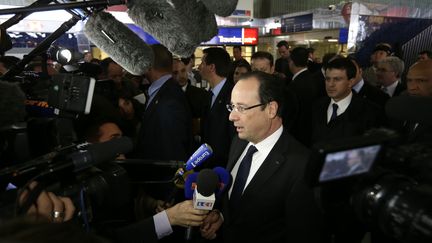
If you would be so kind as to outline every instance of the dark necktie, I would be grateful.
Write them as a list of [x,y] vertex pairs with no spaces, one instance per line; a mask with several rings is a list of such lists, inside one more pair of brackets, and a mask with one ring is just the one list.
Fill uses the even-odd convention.
[[253,154],[258,151],[257,150],[252,144],[248,149],[248,150],[241,162],[237,172],[236,177],[231,194],[230,199],[230,205],[231,209],[235,209],[238,205],[240,199],[248,177],[251,165]]
[[332,103],[332,107],[333,109],[332,114],[330,120],[331,121],[335,120],[337,118],[337,114],[338,106],[335,102],[333,105]]

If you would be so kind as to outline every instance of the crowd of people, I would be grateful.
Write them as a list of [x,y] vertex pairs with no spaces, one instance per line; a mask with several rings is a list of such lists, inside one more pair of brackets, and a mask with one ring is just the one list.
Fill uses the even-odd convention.
[[[77,72],[97,80],[91,113],[74,121],[77,140],[99,143],[123,136],[131,137],[135,146],[131,153],[119,155],[118,159],[128,158],[159,161],[185,161],[204,142],[213,148],[213,156],[198,169],[224,167],[232,174],[232,186],[223,195],[216,209],[209,212],[193,208],[192,201],[179,198],[165,203],[168,192],[158,187],[146,188],[145,202],[134,207],[146,207],[148,214],[127,225],[113,229],[111,240],[122,242],[143,242],[170,241],[179,236],[172,231],[182,231],[174,226],[197,226],[196,242],[207,240],[226,242],[361,242],[365,232],[358,222],[343,212],[323,211],[318,194],[335,193],[335,187],[313,188],[305,181],[304,176],[311,149],[315,143],[362,135],[370,129],[384,127],[396,130],[409,142],[431,141],[432,125],[414,121],[396,121],[385,115],[385,104],[394,96],[432,96],[432,68],[431,51],[420,52],[418,61],[410,67],[405,67],[402,59],[392,55],[392,47],[385,43],[378,44],[371,56],[371,67],[361,67],[353,55],[346,57],[333,53],[325,54],[322,64],[315,61],[313,48],[291,47],[285,40],[276,44],[280,56],[276,61],[271,53],[263,51],[254,52],[249,62],[242,57],[241,46],[234,47],[234,61],[225,49],[217,47],[205,48],[198,69],[194,69],[195,57],[176,58],[161,44],[151,45],[155,58],[153,64],[143,76],[135,76],[127,73],[113,59],[96,60],[87,52]],[[58,196],[51,192],[43,191],[26,213],[58,223],[71,220],[75,209],[70,199]],[[0,240],[5,239],[15,242],[33,242],[12,225],[0,229]],[[62,71],[37,60],[27,65],[29,70],[53,75]],[[5,56],[0,58],[0,72],[4,74],[18,59]],[[19,204],[37,186],[34,182],[20,194]],[[209,84],[208,91],[199,85],[205,82]],[[36,234],[30,230],[27,234]]]

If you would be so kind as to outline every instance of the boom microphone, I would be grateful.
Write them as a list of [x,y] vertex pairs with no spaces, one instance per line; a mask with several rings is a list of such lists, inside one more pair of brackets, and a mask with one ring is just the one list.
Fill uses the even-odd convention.
[[201,0],[210,12],[212,12],[219,16],[226,17],[232,14],[232,13],[236,8],[238,1],[239,0]]
[[116,62],[132,74],[137,75],[141,75],[145,73],[152,64],[154,57],[152,49],[139,37],[131,30],[122,23],[117,20],[110,14],[106,12],[101,12],[91,15],[84,27],[84,31],[87,37],[97,46],[109,55]]
[[385,107],[387,116],[394,119],[402,121],[409,121],[428,125],[432,125],[432,116],[430,111],[432,106],[432,97],[422,97],[404,96],[392,97],[394,98],[389,99]]
[[193,0],[172,0],[168,1],[152,0],[129,0],[127,4],[129,9],[128,14],[131,19],[138,25],[158,40],[162,44],[168,48],[171,52],[182,57],[188,57],[192,55],[201,42],[208,41],[217,34],[217,25],[215,17],[205,6],[201,1]]

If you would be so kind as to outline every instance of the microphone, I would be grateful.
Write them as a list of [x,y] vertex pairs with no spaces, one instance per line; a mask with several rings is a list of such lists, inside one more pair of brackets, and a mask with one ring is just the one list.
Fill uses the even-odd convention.
[[[195,209],[206,210],[212,210],[215,202],[215,191],[218,187],[219,181],[218,175],[212,170],[208,169],[204,169],[196,175],[192,174],[187,178],[185,185],[185,198],[189,200],[192,193],[193,205]],[[192,239],[192,235],[193,229],[190,225],[185,232],[185,240],[189,243]]]
[[217,0],[219,1],[211,0],[201,0],[208,10],[219,16],[226,17],[232,14],[232,13],[236,8],[238,1],[239,0]]
[[116,62],[130,73],[136,75],[141,75],[145,73],[152,64],[154,57],[152,49],[139,37],[131,30],[122,23],[115,19],[115,17],[106,12],[100,12],[95,14],[91,15],[84,27],[84,31],[87,37],[97,46],[109,55]]
[[212,170],[217,174],[218,178],[218,186],[215,191],[216,197],[218,197],[222,196],[223,192],[227,190],[227,189],[230,185],[231,180],[231,176],[230,174],[225,168],[221,167],[216,167]]
[[201,42],[208,41],[217,34],[217,25],[215,17],[205,6],[201,1],[191,0],[173,0],[167,1],[145,0],[129,0],[127,4],[129,9],[128,14],[131,19],[144,30],[153,36],[171,52],[182,57],[188,57],[192,55]]
[[184,168],[180,168],[177,172],[173,180],[174,181],[182,177],[185,172],[193,169],[198,166],[199,166],[210,157],[213,153],[211,146],[205,143],[204,143],[194,152],[185,164]]
[[112,161],[120,154],[127,153],[133,150],[133,143],[131,139],[127,137],[119,137],[103,143],[97,143],[89,145],[87,149],[83,151],[79,151],[68,156],[71,160],[74,170],[72,171],[77,172],[98,164],[108,161]]
[[424,124],[428,125],[432,125],[432,116],[430,110],[432,106],[432,97],[405,96],[399,96],[397,97],[393,97],[389,99],[385,107],[386,113],[388,117],[398,120],[405,121],[410,121]]

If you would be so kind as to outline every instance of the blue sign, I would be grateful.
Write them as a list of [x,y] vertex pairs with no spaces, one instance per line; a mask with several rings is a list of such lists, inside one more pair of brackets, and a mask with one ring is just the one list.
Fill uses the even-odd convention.
[[348,40],[348,28],[340,28],[339,37],[339,43],[342,44],[346,44]]
[[308,15],[303,15],[299,16],[284,18],[281,19],[281,32],[284,33],[289,33],[305,31],[309,31],[313,29],[313,14],[306,14]]
[[222,45],[226,44],[233,45],[242,45],[242,28],[219,28],[218,32],[219,33],[210,40],[201,44],[205,45]]

